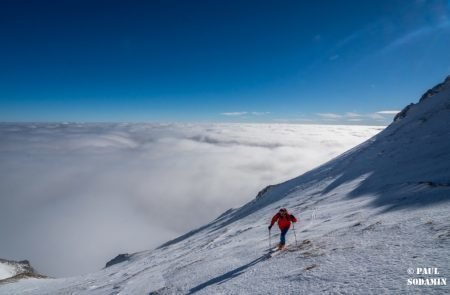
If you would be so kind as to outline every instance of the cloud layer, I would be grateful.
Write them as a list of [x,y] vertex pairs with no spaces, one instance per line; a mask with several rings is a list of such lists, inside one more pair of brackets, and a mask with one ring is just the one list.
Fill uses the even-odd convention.
[[30,259],[39,271],[54,276],[75,275],[99,269],[111,258],[121,252],[132,252],[152,248],[216,217],[228,208],[240,206],[254,197],[266,185],[277,183],[299,175],[365,140],[380,131],[381,127],[271,124],[213,124],[209,125],[135,124],[0,124],[0,257],[14,259]]

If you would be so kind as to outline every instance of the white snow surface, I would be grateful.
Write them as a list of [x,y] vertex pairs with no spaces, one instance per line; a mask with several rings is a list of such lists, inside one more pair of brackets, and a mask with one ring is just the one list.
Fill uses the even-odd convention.
[[15,275],[16,273],[16,268],[13,266],[7,263],[0,262],[0,280],[6,279],[11,277]]
[[[210,223],[164,245],[157,249],[134,254],[130,260],[88,275],[61,279],[27,279],[14,284],[0,285],[0,294],[311,294],[449,294],[449,286],[407,286],[407,279],[419,276],[407,273],[408,268],[429,267],[438,268],[441,277],[449,278],[450,271],[450,86],[448,82],[439,93],[412,107],[405,118],[397,121],[371,139],[325,164],[294,179],[272,187],[260,197],[237,209],[229,211]],[[267,254],[269,239],[267,227],[269,219],[281,207],[286,207],[300,219],[295,227],[296,243],[293,229],[288,233],[288,249],[270,259]],[[278,237],[277,230],[272,229],[272,245]]]

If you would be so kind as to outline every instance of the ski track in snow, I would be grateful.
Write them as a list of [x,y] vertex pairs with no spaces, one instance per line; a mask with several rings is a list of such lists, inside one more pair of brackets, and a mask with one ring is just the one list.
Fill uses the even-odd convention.
[[[134,254],[131,260],[85,276],[61,279],[30,279],[14,284],[0,286],[0,293],[7,294],[246,294],[449,294],[449,286],[407,286],[407,279],[416,276],[408,274],[408,268],[437,267],[443,277],[450,277],[450,168],[450,84],[442,92],[412,108],[407,117],[391,125],[377,136],[335,159],[301,176],[269,189],[265,194],[240,208],[231,211],[208,224],[154,250]],[[296,225],[297,245],[292,230],[287,235],[289,245],[286,250],[271,258],[267,254],[269,243],[267,224],[280,207],[286,207],[300,219]],[[277,230],[272,230],[272,244],[278,239]]]

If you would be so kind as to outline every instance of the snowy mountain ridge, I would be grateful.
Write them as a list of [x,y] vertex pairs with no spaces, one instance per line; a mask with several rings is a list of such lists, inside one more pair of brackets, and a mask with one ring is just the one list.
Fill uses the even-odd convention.
[[[442,284],[450,274],[450,152],[450,78],[443,82],[417,104],[410,105],[389,127],[371,139],[323,165],[289,181],[266,188],[253,200],[240,208],[229,210],[210,223],[164,244],[157,249],[133,254],[125,260],[95,273],[77,277],[60,279],[29,279],[0,286],[0,294],[383,294],[422,293],[445,294],[449,292],[449,285],[424,285],[432,279]],[[266,251],[278,240],[278,231],[273,228],[271,238],[267,229],[268,221],[281,207],[285,207],[300,220],[288,234],[288,248],[272,259]],[[422,274],[418,268],[436,268],[439,275]]]
[[15,261],[3,259],[0,259],[0,285],[3,284],[14,282],[21,279],[26,278],[45,278],[45,276],[41,275],[34,270],[29,261],[25,260],[21,261]]

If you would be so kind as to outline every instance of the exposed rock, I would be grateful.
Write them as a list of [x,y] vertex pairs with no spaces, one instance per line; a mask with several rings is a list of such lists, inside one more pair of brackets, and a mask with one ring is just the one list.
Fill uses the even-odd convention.
[[450,82],[450,76],[447,76],[444,82],[438,84],[424,93],[420,99],[419,102],[421,102],[438,93],[444,88],[446,84]]
[[[443,82],[438,84],[432,88],[426,91],[421,97],[418,103],[420,103],[428,99],[441,91],[446,87],[450,87],[450,75],[446,77],[446,78]],[[408,105],[400,112],[394,117],[394,122],[405,117],[411,108],[417,104],[412,103]]]
[[106,263],[105,268],[109,267],[113,265],[127,261],[130,259],[131,255],[127,253],[123,253],[125,254],[120,254],[118,255],[114,258]]
[[35,271],[28,260],[17,261],[2,259],[0,259],[0,264],[5,264],[12,267],[14,270],[14,272],[11,277],[6,278],[2,280],[0,280],[0,284],[12,283],[24,278],[47,278],[47,276],[42,275]]
[[405,117],[406,117],[407,112],[409,111],[411,107],[415,105],[414,103],[410,103],[410,104],[403,108],[403,110],[398,113],[394,118],[393,120],[394,122]]
[[259,199],[261,197],[273,187],[274,187],[274,185],[270,185],[266,187],[259,192],[258,193],[256,197],[256,199]]

